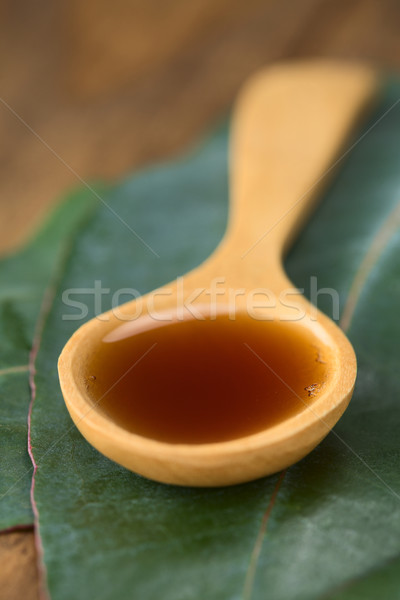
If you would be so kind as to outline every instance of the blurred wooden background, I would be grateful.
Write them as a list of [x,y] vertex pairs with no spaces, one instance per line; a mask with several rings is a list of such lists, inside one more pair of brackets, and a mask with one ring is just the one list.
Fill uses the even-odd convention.
[[[328,56],[367,60],[385,69],[400,70],[400,2],[395,0],[189,0],[49,0],[0,0],[0,98],[10,106],[0,105],[0,251],[11,251],[37,225],[62,192],[80,183],[73,172],[86,180],[115,178],[148,162],[172,156],[182,151],[227,111],[244,79],[258,67],[284,57]],[[9,600],[32,600],[38,598],[33,532],[0,533],[0,597]],[[69,169],[33,134],[32,130],[69,165]],[[25,126],[12,111],[25,121]]]

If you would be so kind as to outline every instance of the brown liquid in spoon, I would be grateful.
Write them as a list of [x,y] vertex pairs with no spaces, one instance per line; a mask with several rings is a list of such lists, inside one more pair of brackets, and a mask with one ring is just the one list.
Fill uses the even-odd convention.
[[150,438],[171,443],[198,444],[231,440],[261,431],[307,408],[320,394],[327,376],[327,349],[299,325],[260,321],[242,317],[233,320],[219,316],[216,320],[191,320],[164,325],[114,342],[102,342],[96,355],[89,360],[86,382],[87,388],[97,406],[116,423],[128,431]]

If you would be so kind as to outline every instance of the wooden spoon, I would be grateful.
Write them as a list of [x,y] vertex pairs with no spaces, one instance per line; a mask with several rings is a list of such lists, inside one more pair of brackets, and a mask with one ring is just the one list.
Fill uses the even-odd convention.
[[[353,349],[342,331],[295,290],[283,271],[282,257],[294,235],[310,211],[317,197],[355,124],[376,95],[377,81],[374,73],[367,67],[324,61],[310,61],[273,66],[253,76],[240,95],[235,112],[231,145],[231,208],[228,228],[224,239],[210,259],[177,282],[120,307],[86,323],[68,341],[59,359],[59,372],[61,387],[70,415],[81,432],[90,443],[109,458],[142,475],[161,482],[197,486],[229,485],[254,479],[277,471],[301,459],[325,437],[344,411],[351,397],[356,377],[356,361]],[[253,338],[255,322],[267,346],[269,331],[280,326],[288,341],[284,357],[290,365],[293,358],[290,335],[297,352],[299,339],[304,341],[304,354],[313,346],[315,367],[323,365],[323,379],[319,384],[309,377],[308,391],[295,412],[267,427],[230,439],[223,438],[201,443],[186,430],[186,441],[167,441],[130,430],[103,409],[101,400],[95,392],[95,376],[91,373],[104,347],[145,334],[148,348],[137,361],[151,366],[155,381],[163,363],[152,358],[153,348],[173,323],[174,330],[169,339],[169,354],[175,357],[182,324],[208,323],[208,331],[221,332],[222,344],[235,318],[239,320],[243,331]],[[203,401],[229,412],[231,406],[220,388],[214,398],[212,388]],[[266,371],[270,366],[248,342],[247,349]],[[260,287],[274,295],[275,305],[260,302]],[[221,284],[210,303],[211,282]],[[175,395],[189,394],[176,381]],[[239,383],[247,375],[231,372]],[[252,402],[243,396],[242,417],[244,408]],[[277,373],[281,385],[291,388]],[[160,406],[161,398],[152,398]],[[158,425],[162,434],[163,420]]]

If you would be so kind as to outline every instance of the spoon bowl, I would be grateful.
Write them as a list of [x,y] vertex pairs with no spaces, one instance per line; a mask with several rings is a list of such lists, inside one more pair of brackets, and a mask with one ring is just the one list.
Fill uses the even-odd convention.
[[213,255],[204,264],[177,281],[86,323],[68,341],[59,359],[60,382],[66,405],[77,427],[93,446],[119,464],[154,480],[181,485],[206,486],[232,485],[273,473],[301,459],[324,438],[343,413],[351,397],[356,377],[356,359],[351,345],[342,331],[295,289],[283,271],[282,258],[297,229],[308,214],[342,146],[357,121],[375,96],[377,85],[375,74],[365,67],[321,61],[274,66],[251,79],[240,96],[235,114],[231,147],[231,213],[226,236]]

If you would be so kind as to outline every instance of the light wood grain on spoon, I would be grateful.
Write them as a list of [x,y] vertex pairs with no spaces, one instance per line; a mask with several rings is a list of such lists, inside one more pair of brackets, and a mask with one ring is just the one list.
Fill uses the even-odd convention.
[[[333,322],[313,308],[303,296],[295,293],[296,306],[302,313],[302,320],[296,320],[292,307],[279,301],[273,306],[257,306],[249,316],[249,296],[258,288],[269,289],[277,300],[285,290],[293,288],[282,269],[282,257],[300,226],[311,210],[331,169],[351,132],[375,96],[378,86],[374,72],[363,66],[321,61],[284,64],[271,67],[253,77],[240,95],[234,117],[230,159],[231,181],[231,212],[226,236],[212,257],[178,282],[147,295],[140,301],[141,317],[121,324],[121,318],[137,313],[138,302],[122,305],[117,315],[108,312],[104,320],[92,320],[75,333],[65,347],[59,361],[60,382],[67,407],[74,421],[87,440],[107,456],[132,470],[159,481],[184,485],[227,485],[250,480],[276,471],[300,459],[321,441],[344,411],[351,397],[356,375],[356,363],[353,349],[345,336]],[[266,319],[289,322],[296,331],[312,336],[317,349],[323,349],[327,367],[327,379],[319,396],[297,414],[265,430],[230,441],[201,444],[169,444],[127,431],[95,407],[87,389],[88,364],[106,336],[128,336],[137,333],[156,316],[165,315],[170,323],[193,318],[196,314],[208,318],[223,319],[232,308],[232,290],[245,290],[236,297],[234,309],[239,318],[260,319],[264,328]],[[210,306],[208,290],[215,280],[223,281],[223,287]],[[192,311],[182,306],[182,297],[187,298],[196,289],[203,289],[191,303]],[[151,353],[143,360],[151,360]],[[156,340],[157,327],[153,328]]]

